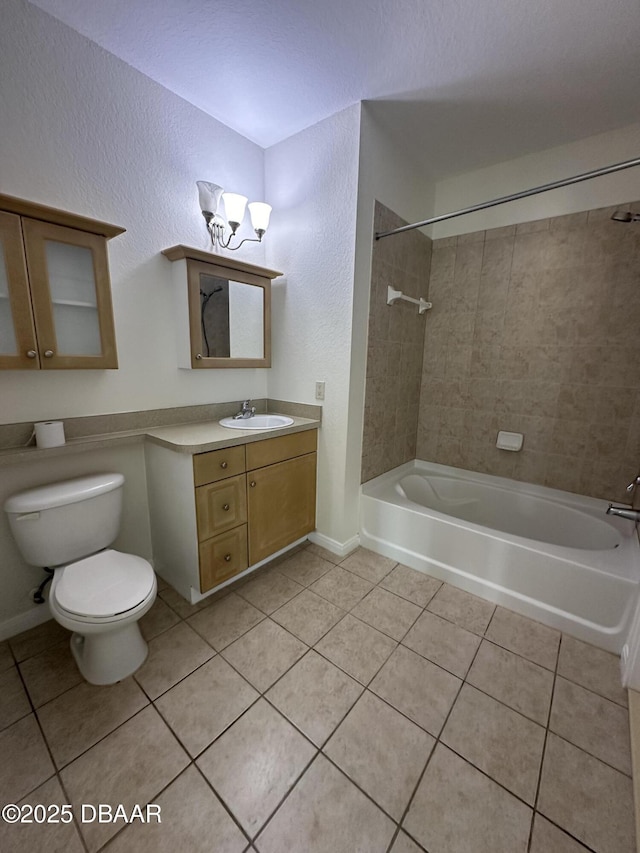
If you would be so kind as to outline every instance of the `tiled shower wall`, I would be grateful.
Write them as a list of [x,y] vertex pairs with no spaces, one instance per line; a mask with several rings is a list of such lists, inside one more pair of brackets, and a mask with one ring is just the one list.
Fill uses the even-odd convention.
[[[429,296],[435,307],[427,314],[417,445],[418,458],[613,500],[626,499],[624,487],[640,471],[640,224],[611,222],[613,207],[438,240],[433,243]],[[494,446],[500,429],[524,433],[524,449],[518,453],[499,450]],[[640,210],[639,204],[617,206]]]
[[[368,351],[362,467],[362,481],[366,481],[415,457],[425,325],[427,314],[419,315],[417,306],[404,302],[387,306],[387,285],[392,286],[415,298],[427,296],[431,256],[431,239],[417,231],[375,241],[373,251],[368,343]],[[376,231],[393,229],[408,224],[383,205],[376,203],[373,225]]]

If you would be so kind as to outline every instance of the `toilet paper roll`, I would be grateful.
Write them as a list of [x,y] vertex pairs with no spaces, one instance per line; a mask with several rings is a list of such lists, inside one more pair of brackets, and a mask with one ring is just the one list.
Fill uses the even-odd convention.
[[64,423],[60,421],[50,421],[46,422],[35,423],[34,427],[36,439],[36,445],[40,448],[49,448],[65,445]]

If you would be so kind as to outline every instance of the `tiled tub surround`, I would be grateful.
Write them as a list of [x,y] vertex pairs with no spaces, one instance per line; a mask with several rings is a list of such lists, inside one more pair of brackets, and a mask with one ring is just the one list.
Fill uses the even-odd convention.
[[614,656],[360,548],[336,566],[329,553],[310,545],[204,604],[192,608],[165,586],[141,626],[150,643],[150,657],[135,677],[105,689],[82,683],[71,659],[64,630],[52,622],[0,646],[0,742],[3,757],[0,785],[2,802],[33,803],[159,803],[163,824],[0,825],[2,851],[148,851],[312,853],[627,853],[635,851],[627,703]]
[[[417,306],[401,301],[392,306],[386,305],[388,284],[414,298],[427,297],[432,240],[417,230],[391,238],[375,241],[373,251],[368,340],[368,350],[362,468],[362,481],[367,480],[415,457],[417,424],[426,315],[418,315]],[[383,205],[376,201],[373,225],[376,231],[393,229],[407,223]]]
[[[427,315],[417,448],[418,458],[612,500],[624,500],[624,488],[640,468],[640,344],[637,334],[640,323],[640,227],[611,221],[612,207],[437,240],[433,244],[429,295],[434,307]],[[494,443],[499,429],[525,433],[524,449],[516,453],[497,450]]]

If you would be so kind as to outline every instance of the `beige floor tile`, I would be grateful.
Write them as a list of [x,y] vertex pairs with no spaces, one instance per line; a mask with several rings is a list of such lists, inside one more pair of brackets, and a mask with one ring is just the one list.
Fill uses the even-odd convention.
[[0,733],[0,754],[2,758],[2,771],[0,775],[0,804],[16,803],[54,774],[55,770],[34,714],[29,714]]
[[456,698],[462,682],[456,677],[407,648],[399,646],[394,652],[370,684],[370,689],[427,731],[436,736],[439,735],[448,714]]
[[235,593],[231,593],[202,612],[190,618],[187,622],[219,652],[224,648],[236,640],[265,618],[264,614]]
[[303,586],[309,586],[333,568],[334,562],[322,557],[318,555],[310,549],[306,548],[298,552],[284,561],[279,566],[279,571]]
[[209,597],[193,605],[175,590],[172,587],[168,586],[158,593],[162,600],[172,608],[182,619],[186,619],[207,608],[213,603],[214,599]]
[[259,576],[243,585],[238,592],[239,595],[263,612],[269,614],[303,591],[304,587],[278,571],[274,571],[268,574]]
[[553,673],[499,646],[483,640],[467,677],[469,683],[543,726],[547,725],[554,680]]
[[158,636],[149,642],[149,654],[144,664],[135,674],[135,679],[153,700],[192,672],[215,654],[214,650],[188,625],[182,622]]
[[349,610],[359,602],[373,588],[373,584],[354,574],[336,566],[324,575],[310,587],[311,590],[344,610]]
[[166,721],[191,755],[196,756],[205,748],[260,696],[221,656],[216,656],[162,696],[156,702],[156,706]]
[[380,699],[366,690],[325,746],[323,750],[351,779],[395,820],[400,820],[408,803],[435,743],[435,739]]
[[336,565],[340,563],[345,558],[326,549],[314,543],[309,543],[304,550],[329,562]]
[[360,695],[363,689],[361,685],[317,653],[312,650],[297,663],[267,692],[266,697],[295,725],[318,746],[322,746]]
[[590,853],[585,847],[552,824],[537,812],[534,819],[531,848],[529,853]]
[[554,670],[556,665],[560,636],[560,632],[498,606],[485,635],[487,639],[548,669]]
[[259,692],[264,692],[300,658],[308,650],[306,645],[268,618],[259,624],[242,637],[223,650],[223,657],[249,681]]
[[14,665],[14,659],[8,641],[0,642],[0,673]]
[[186,853],[240,853],[247,847],[247,840],[195,767],[190,765],[154,802],[161,808],[161,825],[154,821],[148,824],[134,823],[118,835],[105,849],[105,853],[169,853],[180,850]]
[[380,588],[374,588],[352,611],[353,615],[396,640],[401,640],[418,617],[422,611],[420,607],[392,593]]
[[621,685],[619,658],[615,655],[563,634],[558,663],[558,674],[602,696],[626,707],[628,703],[627,692]]
[[479,637],[449,622],[434,614],[424,611],[401,643],[459,677],[464,678],[469,668],[480,643]]
[[65,640],[69,641],[71,633],[54,620],[52,619],[9,639],[9,644],[17,661],[20,662],[34,655],[51,648]]
[[495,609],[495,605],[469,593],[447,584],[443,584],[427,606],[428,610],[464,628],[469,631],[480,635],[484,634]]
[[534,804],[545,739],[545,729],[472,687],[464,684],[441,736],[443,742],[497,782],[530,804]]
[[[61,778],[77,814],[81,803],[123,805],[129,810],[136,804],[142,805],[154,801],[154,797],[168,785],[189,763],[188,756],[152,706],[148,706],[61,771]],[[95,851],[126,825],[121,819],[113,823],[81,823],[81,830],[90,852]]]
[[293,785],[315,753],[315,747],[262,698],[214,743],[197,761],[198,766],[249,835],[254,837]]
[[83,680],[73,658],[68,642],[64,641],[54,647],[29,658],[20,664],[20,670],[30,697],[35,707],[39,707],[79,683]]
[[422,849],[408,836],[402,831],[400,831],[391,849],[390,853],[423,853]]
[[562,678],[557,677],[549,727],[554,732],[599,759],[625,773],[631,776],[631,752],[629,728],[629,717],[627,709],[613,702]]
[[394,823],[321,754],[316,759],[257,840],[255,846],[260,853],[339,853],[385,853],[394,833]]
[[170,586],[167,581],[164,580],[161,576],[156,573],[156,580],[158,593],[166,589]]
[[273,613],[270,617],[276,622],[309,645],[313,645],[345,615],[345,611],[309,590],[305,590]]
[[158,595],[151,609],[139,620],[139,624],[143,637],[148,641],[179,622],[180,618],[176,612]]
[[403,824],[404,828],[427,850],[439,853],[526,853],[532,814],[531,809],[444,746],[439,743],[427,767]]
[[424,573],[400,564],[380,582],[380,586],[393,592],[421,607],[425,607],[442,586],[442,582]]
[[83,682],[40,708],[36,712],[56,764],[60,768],[91,747],[147,705],[149,701],[132,677],[113,685],[97,686]]
[[[75,822],[68,823],[58,822],[11,824],[0,821],[0,849],[5,853],[53,853],[85,853]],[[18,805],[63,806],[69,802],[63,791],[57,778],[54,776],[22,800]],[[56,816],[60,819],[60,813]]]
[[396,647],[396,642],[349,614],[316,644],[316,650],[357,680],[366,685],[375,675]]
[[356,574],[372,583],[377,584],[397,565],[397,561],[383,556],[367,549],[359,547],[340,563],[341,567]]
[[0,730],[7,727],[31,712],[31,705],[16,667],[13,666],[0,674]]
[[547,817],[586,845],[599,853],[635,853],[635,837],[632,782],[629,777],[613,769],[557,736],[549,732],[544,758],[537,809]]

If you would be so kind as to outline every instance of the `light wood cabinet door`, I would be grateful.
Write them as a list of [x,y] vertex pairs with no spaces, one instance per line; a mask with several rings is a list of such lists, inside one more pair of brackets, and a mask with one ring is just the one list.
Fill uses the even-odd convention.
[[23,248],[20,217],[12,213],[0,212],[0,369],[39,369],[40,363],[32,312],[25,256]]
[[105,236],[29,218],[23,218],[22,223],[30,287],[40,355],[40,367],[46,369],[83,368],[102,369],[118,367]]
[[196,511],[199,542],[208,539],[230,529],[246,523],[247,519],[246,500],[246,475],[243,474],[196,488]]
[[249,564],[254,564],[312,531],[315,527],[316,467],[316,453],[310,453],[302,456],[252,471],[247,474],[248,519],[249,525]]
[[209,590],[248,568],[247,551],[247,525],[242,525],[227,532],[200,543],[199,549],[200,567],[200,589],[203,593]]

